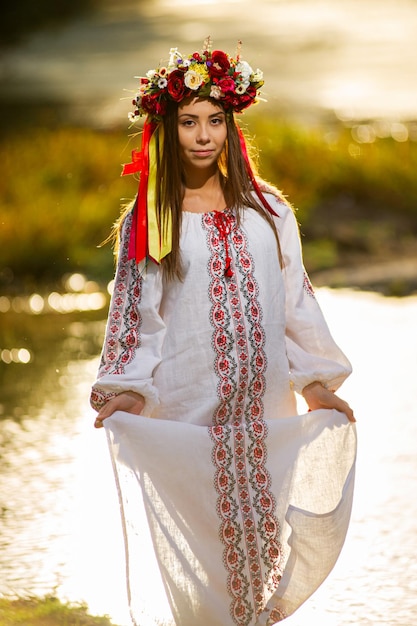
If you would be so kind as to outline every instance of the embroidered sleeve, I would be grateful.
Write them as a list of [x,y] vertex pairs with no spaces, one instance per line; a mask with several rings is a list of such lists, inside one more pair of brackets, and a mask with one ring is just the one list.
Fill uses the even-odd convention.
[[165,326],[159,314],[159,310],[162,291],[162,283],[159,268],[152,262],[144,269],[133,260],[128,260],[128,246],[131,221],[131,216],[127,216],[122,229],[121,242],[113,292],[108,317],[105,337],[97,379],[93,386],[90,400],[93,407],[98,410],[111,398],[124,391],[134,391],[143,395],[146,400],[144,413],[149,414],[158,402],[158,394],[153,384],[153,372],[161,359],[161,349],[165,330]]
[[319,381],[332,390],[336,390],[351,373],[351,366],[348,360],[333,339],[317,301],[311,284],[303,265],[299,233],[294,213],[291,208],[281,205],[280,218],[276,220],[284,260],[283,275],[286,288],[286,340],[287,350],[290,366],[290,378],[296,391],[300,393],[305,386],[314,381]]

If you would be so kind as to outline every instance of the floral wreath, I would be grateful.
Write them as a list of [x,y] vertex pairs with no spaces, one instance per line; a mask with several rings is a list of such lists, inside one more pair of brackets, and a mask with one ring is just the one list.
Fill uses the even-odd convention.
[[[140,78],[140,86],[133,102],[135,110],[129,113],[129,119],[132,124],[142,116],[146,116],[142,133],[142,146],[140,151],[132,150],[132,162],[124,165],[122,175],[134,174],[140,172],[139,189],[134,208],[132,226],[129,243],[129,259],[136,259],[136,263],[141,263],[150,258],[158,264],[172,250],[172,224],[169,216],[165,228],[161,229],[156,209],[156,159],[157,129],[159,145],[163,145],[164,128],[163,119],[169,102],[179,102],[191,96],[211,98],[221,103],[225,110],[239,113],[259,100],[259,90],[264,84],[262,71],[258,69],[254,72],[249,64],[240,58],[240,41],[236,58],[232,58],[224,52],[219,50],[211,51],[210,38],[204,42],[204,53],[196,52],[185,58],[175,47],[171,49],[168,64],[147,72],[146,77]],[[268,212],[277,215],[263,196],[252,170],[243,134],[237,125],[241,148],[252,185],[260,200]]]
[[208,97],[220,102],[226,110],[240,112],[259,100],[259,90],[264,84],[262,71],[258,69],[254,71],[248,63],[240,58],[239,49],[235,59],[220,50],[210,51],[210,37],[204,44],[205,50],[201,53],[195,52],[187,57],[181,54],[177,48],[171,48],[169,60],[166,66],[162,66],[148,71],[145,77],[140,77],[140,86],[132,102],[135,109],[129,113],[129,119],[133,124],[141,115],[148,115],[157,120],[162,118],[166,112],[168,102],[179,102],[191,96]]

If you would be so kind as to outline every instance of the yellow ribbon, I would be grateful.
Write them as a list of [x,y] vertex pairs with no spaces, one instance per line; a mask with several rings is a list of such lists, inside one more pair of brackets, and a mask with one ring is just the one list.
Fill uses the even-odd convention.
[[158,263],[168,254],[172,251],[172,223],[171,214],[169,213],[165,224],[159,224],[156,208],[156,151],[157,133],[161,151],[163,146],[164,134],[162,123],[157,131],[152,134],[149,144],[149,172],[148,177],[147,200],[148,238],[148,252],[150,257]]

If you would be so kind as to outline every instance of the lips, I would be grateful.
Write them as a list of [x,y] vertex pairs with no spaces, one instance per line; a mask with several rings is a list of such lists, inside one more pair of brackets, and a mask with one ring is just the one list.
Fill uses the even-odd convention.
[[210,156],[212,156],[214,152],[214,150],[196,150],[192,152],[194,156],[199,157],[197,158],[202,158]]

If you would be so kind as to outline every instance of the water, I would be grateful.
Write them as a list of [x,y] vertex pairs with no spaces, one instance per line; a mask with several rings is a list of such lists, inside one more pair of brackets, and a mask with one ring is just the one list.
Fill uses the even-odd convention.
[[[133,77],[154,65],[175,44],[184,52],[197,48],[210,32],[216,45],[232,51],[237,39],[243,39],[245,56],[265,71],[267,104],[301,116],[331,110],[343,118],[379,117],[393,119],[417,119],[417,6],[415,0],[325,0],[223,1],[171,0],[142,3],[127,1],[109,4],[98,17],[79,20],[65,28],[37,33],[18,48],[3,53],[0,62],[1,97],[62,100],[78,104],[85,119],[105,124],[124,121],[129,105],[118,99],[135,86]],[[46,313],[35,308],[30,315],[16,302],[14,312],[4,312],[0,302],[2,333],[0,340],[1,411],[0,449],[0,594],[44,594],[55,590],[60,597],[88,603],[93,613],[109,613],[119,626],[129,626],[124,580],[123,546],[116,495],[103,432],[92,429],[93,413],[88,404],[89,389],[95,376],[104,324],[102,312]],[[345,548],[335,570],[315,596],[286,622],[290,626],[317,624],[324,626],[412,626],[417,623],[417,412],[416,383],[417,361],[417,296],[394,301],[371,294],[321,289],[318,295],[336,338],[352,360],[355,372],[342,391],[357,411],[359,439],[358,477],[352,522]]]
[[[123,547],[117,500],[103,431],[92,429],[93,413],[88,404],[89,388],[96,374],[101,337],[104,330],[103,311],[60,314],[3,313],[0,352],[24,346],[31,354],[30,362],[2,364],[2,417],[0,434],[0,594],[42,594],[54,591],[61,598],[87,602],[94,614],[110,614],[117,625],[129,626],[124,579]],[[287,621],[288,625],[354,626],[411,626],[417,622],[417,468],[417,419],[415,378],[417,369],[417,296],[391,300],[369,293],[320,289],[317,295],[337,341],[350,356],[356,373],[343,386],[343,394],[354,407],[358,419],[359,449],[357,486],[351,527],[343,553],[332,574],[315,596]]]
[[201,48],[204,40],[210,33],[216,46],[234,52],[238,40],[243,40],[244,57],[264,70],[266,81],[264,93],[269,105],[283,111],[287,115],[315,116],[319,112],[334,111],[343,118],[381,118],[395,120],[417,119],[417,6],[415,0],[259,0],[154,0],[150,2],[127,0],[116,2],[109,0],[98,14],[77,20],[65,27],[38,32],[16,48],[2,53],[0,60],[0,89],[3,98],[10,98],[32,103],[39,99],[73,103],[85,119],[100,123],[125,122],[136,83],[134,77],[166,59],[172,46],[185,53]]

